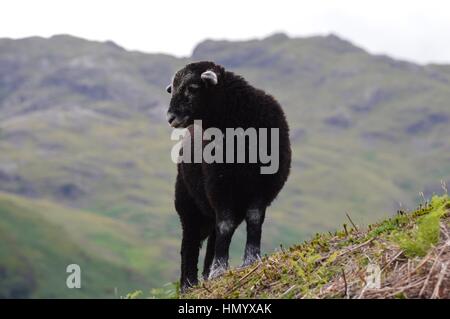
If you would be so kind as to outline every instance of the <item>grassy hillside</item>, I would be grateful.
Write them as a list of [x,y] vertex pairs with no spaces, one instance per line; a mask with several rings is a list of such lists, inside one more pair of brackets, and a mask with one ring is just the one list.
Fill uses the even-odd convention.
[[[153,279],[159,274],[164,273],[164,261],[155,260],[150,243],[142,241],[131,226],[113,219],[53,204],[43,200],[31,200],[0,192],[0,282],[0,298],[31,298],[35,297],[56,298],[111,298],[118,297],[131,289],[135,289],[152,286],[159,282]],[[66,284],[66,266],[73,263],[80,265],[82,273],[82,289],[67,289]]]
[[[244,269],[234,269],[215,280],[203,282],[180,297],[185,298],[443,298],[450,299],[450,198],[446,195],[440,197],[434,196],[431,201],[423,204],[415,211],[407,213],[400,210],[396,216],[363,229],[354,224],[344,224],[344,229],[334,233],[318,234],[310,241],[285,249],[264,258],[259,262]],[[377,265],[381,273],[379,287],[367,286],[369,265]]]
[[[174,72],[188,61],[203,59],[214,60],[247,78],[251,83],[272,93],[281,103],[289,118],[293,151],[293,168],[288,183],[268,213],[264,229],[263,250],[272,251],[281,244],[289,246],[318,232],[335,229],[348,212],[358,224],[367,224],[388,216],[390,211],[414,207],[420,200],[420,191],[427,197],[441,189],[441,180],[450,185],[450,112],[448,106],[450,91],[448,66],[422,66],[373,55],[336,36],[304,38],[291,38],[280,34],[261,40],[234,42],[208,40],[199,44],[190,58],[182,59],[166,55],[129,52],[111,42],[100,43],[63,35],[47,39],[36,37],[19,40],[0,39],[0,191],[20,196],[20,200],[31,199],[29,209],[40,199],[63,210],[84,212],[93,218],[101,218],[127,227],[132,235],[129,244],[110,244],[108,239],[96,238],[97,242],[106,241],[106,252],[134,271],[147,274],[146,279],[158,286],[178,279],[180,227],[173,205],[173,189],[176,167],[170,160],[170,149],[174,145],[165,118],[169,97],[164,89]],[[72,233],[82,251],[91,251],[92,241],[85,242],[77,235],[87,222],[63,222],[57,213],[45,217],[47,223],[64,224],[65,232]],[[232,245],[232,264],[238,264],[243,250],[243,232],[240,228]],[[20,250],[14,250],[13,254],[0,260],[9,264],[8,258],[19,258]],[[0,219],[0,227],[12,230],[20,226],[8,225]],[[92,234],[94,238],[98,222],[93,222]],[[112,227],[110,237],[116,240],[116,231]]]

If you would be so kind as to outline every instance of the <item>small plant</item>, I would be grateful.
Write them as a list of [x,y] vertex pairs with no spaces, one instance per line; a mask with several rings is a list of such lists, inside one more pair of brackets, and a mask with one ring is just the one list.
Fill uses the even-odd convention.
[[140,290],[136,290],[136,291],[128,293],[125,297],[122,298],[124,299],[140,299],[143,294],[144,293]]
[[437,197],[439,196],[434,196],[430,203],[428,214],[420,217],[417,222],[417,227],[413,228],[411,231],[402,233],[396,234],[396,238],[400,246],[404,250],[406,257],[425,256],[430,247],[438,243],[440,230],[439,226],[440,220],[445,214],[448,200],[448,196]]
[[441,186],[445,193],[446,194],[448,194],[448,191],[447,186],[445,181],[441,179]]
[[163,287],[159,288],[155,288],[151,289],[150,294],[150,298],[155,299],[178,299],[179,297],[179,293],[180,289],[179,282],[171,282],[173,283],[168,283],[163,286]]

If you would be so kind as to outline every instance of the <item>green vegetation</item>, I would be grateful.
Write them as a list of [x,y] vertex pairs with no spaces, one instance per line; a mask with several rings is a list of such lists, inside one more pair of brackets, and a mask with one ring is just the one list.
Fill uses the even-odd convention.
[[[22,241],[5,248],[0,263],[3,273],[15,273],[15,264],[24,273],[39,273],[40,284],[1,281],[0,288],[30,286],[17,295],[41,297],[58,295],[64,297],[67,289],[59,290],[60,280],[51,279],[68,259],[64,257],[45,271],[38,267],[40,258],[31,236],[41,236],[49,256],[68,256],[58,245],[69,237],[74,250],[105,262],[101,268],[121,272],[124,267],[144,280],[126,286],[127,291],[157,287],[178,279],[180,227],[173,205],[173,189],[176,167],[170,160],[170,131],[165,119],[168,97],[164,89],[175,70],[190,60],[213,59],[245,77],[254,85],[266,89],[278,99],[288,115],[293,147],[292,173],[285,188],[269,210],[264,228],[263,251],[271,252],[282,244],[286,247],[311,237],[314,233],[330,231],[338,227],[348,212],[358,224],[365,225],[388,216],[391,211],[414,207],[421,200],[420,191],[428,198],[441,191],[440,180],[450,183],[450,117],[448,103],[450,99],[449,72],[446,66],[421,66],[370,54],[335,36],[290,39],[280,34],[265,39],[239,42],[206,41],[199,44],[190,59],[181,59],[165,55],[129,52],[112,43],[91,42],[69,36],[57,36],[47,39],[35,37],[20,40],[0,39],[0,190],[8,197],[13,195],[18,211],[27,206],[21,215],[10,208],[8,219],[0,220],[0,239]],[[29,220],[30,225],[36,223],[36,230],[53,226],[52,245],[45,236],[30,231],[28,240],[20,239],[21,216],[33,216],[37,211],[40,220]],[[240,227],[232,243],[232,265],[238,265],[243,252],[244,227]],[[89,297],[114,296],[113,291],[102,294],[93,290],[84,292]],[[117,286],[122,281],[119,276],[103,286]],[[407,236],[422,236],[420,231]],[[121,288],[117,296],[124,296]]]
[[[343,231],[326,234],[317,234],[312,240],[265,257],[258,263],[244,269],[233,269],[216,280],[202,282],[199,286],[192,289],[181,298],[410,298],[425,297],[446,298],[450,297],[450,281],[445,271],[450,259],[450,246],[448,240],[450,233],[450,198],[446,195],[441,197],[435,196],[430,203],[409,214],[402,212],[397,216],[370,226],[364,230],[355,225],[350,230],[346,225]],[[369,264],[379,266],[381,273],[381,286],[377,288],[367,286],[367,270]]]
[[[41,200],[31,200],[8,194],[0,193],[0,282],[0,298],[86,298],[90,297],[103,298],[116,298],[133,289],[153,286],[159,282],[153,279],[159,268],[151,254],[148,243],[144,243],[136,236],[132,227],[112,219],[81,211],[63,207]],[[80,265],[82,273],[82,289],[67,289],[66,284],[66,267],[73,263]]]
[[437,244],[439,240],[440,230],[440,220],[446,213],[449,208],[450,210],[450,204],[447,197],[433,197],[430,204],[427,214],[418,218],[417,225],[418,227],[409,232],[403,232],[399,234],[397,239],[399,242],[401,248],[405,253],[405,255],[409,257],[420,256],[425,256],[430,247]]

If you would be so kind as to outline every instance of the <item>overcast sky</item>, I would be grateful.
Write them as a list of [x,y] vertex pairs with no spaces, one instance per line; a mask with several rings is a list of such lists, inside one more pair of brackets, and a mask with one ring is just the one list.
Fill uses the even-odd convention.
[[93,40],[111,40],[128,49],[150,52],[163,52],[183,56],[189,55],[196,44],[206,38],[221,39],[237,39],[260,38],[276,32],[284,32],[291,36],[303,36],[333,33],[349,40],[373,53],[383,53],[395,57],[422,63],[435,62],[450,63],[450,0],[316,0],[310,1],[280,0],[272,1],[256,0],[189,1],[109,0],[11,0],[0,3],[0,37],[19,38],[36,35],[47,37],[56,34],[69,34]]

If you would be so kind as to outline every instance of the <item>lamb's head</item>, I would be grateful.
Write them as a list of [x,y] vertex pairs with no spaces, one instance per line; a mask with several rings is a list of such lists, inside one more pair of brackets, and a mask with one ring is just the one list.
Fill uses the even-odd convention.
[[208,101],[219,85],[224,69],[220,66],[212,62],[203,61],[189,64],[177,72],[174,76],[170,85],[166,89],[171,96],[170,106],[167,113],[167,120],[172,127],[178,127],[183,128],[188,126],[196,120],[201,120],[208,107]]

